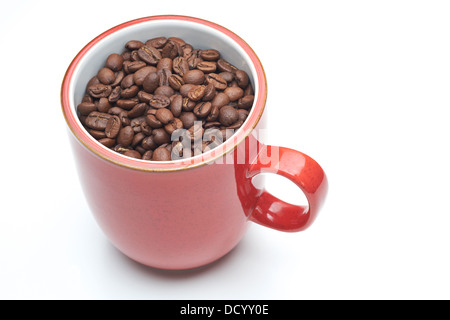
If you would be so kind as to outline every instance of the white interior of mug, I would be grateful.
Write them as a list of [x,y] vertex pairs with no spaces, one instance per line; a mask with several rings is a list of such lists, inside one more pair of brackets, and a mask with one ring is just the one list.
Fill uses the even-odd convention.
[[[255,68],[250,58],[242,47],[226,34],[209,26],[203,24],[190,21],[176,20],[150,20],[122,28],[110,34],[92,46],[88,52],[83,56],[73,74],[69,90],[70,103],[73,113],[76,114],[76,107],[81,101],[86,92],[86,85],[91,78],[96,75],[99,69],[103,67],[108,56],[113,53],[117,53],[121,54],[125,49],[125,44],[131,40],[139,40],[144,42],[149,39],[162,36],[167,37],[178,37],[190,44],[196,49],[215,49],[220,52],[221,57],[238,68],[247,72],[255,93],[255,102],[257,101],[258,93],[258,79]],[[104,148],[110,150],[91,137],[92,141]],[[83,127],[77,116],[76,118],[80,127],[90,136]],[[256,111],[253,107],[251,112]],[[176,160],[170,162],[181,161],[183,160]],[[251,118],[249,114],[247,121]]]

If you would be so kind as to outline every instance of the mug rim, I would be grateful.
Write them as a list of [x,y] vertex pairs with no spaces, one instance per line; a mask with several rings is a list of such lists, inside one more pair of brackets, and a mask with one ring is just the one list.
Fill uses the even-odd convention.
[[[112,163],[135,170],[156,172],[177,171],[195,168],[213,162],[231,152],[250,135],[259,122],[264,111],[267,98],[267,83],[265,73],[262,65],[258,57],[251,47],[240,37],[228,29],[220,25],[207,20],[188,16],[176,15],[158,15],[144,17],[128,21],[111,28],[102,33],[89,42],[82,48],[71,62],[64,76],[61,88],[61,105],[63,114],[66,122],[70,130],[77,140],[82,143],[85,147],[96,155]],[[254,103],[252,112],[250,112],[249,117],[239,129],[227,140],[212,150],[202,154],[175,161],[153,161],[143,160],[127,157],[102,146],[90,136],[81,127],[80,123],[77,119],[76,108],[71,107],[70,91],[73,76],[85,55],[96,45],[108,36],[128,27],[151,21],[157,21],[160,20],[172,20],[185,21],[200,24],[215,29],[233,40],[238,46],[242,48],[250,59],[256,72],[258,88],[258,95]]]

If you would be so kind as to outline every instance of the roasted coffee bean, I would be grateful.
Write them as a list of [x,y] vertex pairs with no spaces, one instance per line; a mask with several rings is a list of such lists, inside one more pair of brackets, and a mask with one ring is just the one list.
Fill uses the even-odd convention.
[[168,80],[169,78],[172,74],[171,70],[170,70],[166,68],[156,71],[159,76],[159,86],[168,86],[169,84]]
[[[192,153],[199,154],[216,147],[231,136],[235,130],[240,128],[247,118],[254,102],[254,91],[247,73],[221,58],[218,49],[195,49],[181,38],[175,37],[157,37],[147,41],[131,40],[125,44],[125,51],[121,54],[111,53],[106,60],[105,64],[87,84],[86,92],[77,108],[80,121],[97,141],[109,148],[126,156],[153,161],[170,160],[171,153],[176,160],[183,156],[190,157]],[[171,143],[170,138],[173,133],[182,129],[187,129],[186,146],[183,145],[183,135],[177,142]],[[215,136],[202,138],[205,128],[207,136],[215,131],[220,139]],[[196,146],[190,145],[195,140]]]
[[149,114],[146,117],[146,121],[149,126],[154,129],[159,128],[161,128],[163,126],[162,122],[157,119],[155,115]]
[[191,128],[194,124],[195,121],[197,121],[197,117],[191,112],[182,112],[179,118],[182,121],[183,125],[184,128],[187,129]]
[[163,147],[160,147],[153,151],[152,160],[155,161],[170,161],[171,159],[171,153],[167,148]]
[[111,94],[112,90],[112,86],[99,83],[97,84],[95,84],[88,87],[88,92],[91,97],[96,98],[100,98],[107,97]]
[[217,62],[217,66],[220,71],[223,72],[229,72],[234,73],[239,69],[225,60],[221,59],[220,58]]
[[162,57],[166,57],[172,59],[173,59],[177,56],[179,52],[178,47],[179,49],[179,45],[176,43],[170,40],[169,40],[161,50],[161,55]]
[[142,102],[148,103],[152,98],[153,96],[153,94],[151,94],[141,90],[141,91],[138,92],[137,96],[139,101]]
[[87,126],[92,129],[97,130],[105,130],[108,120],[112,117],[110,114],[97,112],[98,111],[95,111],[90,113],[87,117],[85,121]]
[[124,60],[122,56],[118,54],[114,53],[110,55],[109,55],[106,61],[105,66],[107,68],[111,69],[111,70],[116,72],[121,70],[123,65]]
[[152,99],[149,101],[149,105],[152,107],[157,109],[164,108],[170,105],[170,100],[167,96],[161,95],[153,95]]
[[128,117],[130,118],[134,118],[142,116],[146,112],[148,107],[146,103],[138,103],[140,104],[136,104],[129,112],[128,110]]
[[233,81],[235,78],[234,74],[230,72],[223,72],[219,73],[219,75],[220,76],[226,81],[229,83]]
[[230,103],[230,101],[229,97],[225,93],[221,92],[217,94],[211,102],[213,107],[216,106],[220,108]]
[[120,86],[116,86],[112,91],[108,98],[108,101],[111,103],[117,102],[117,100],[119,100],[121,96],[122,90]]
[[127,99],[135,97],[139,91],[139,87],[135,85],[132,86],[126,89],[122,89],[121,92],[121,97]]
[[200,118],[204,118],[208,116],[211,110],[212,106],[210,102],[199,102],[201,103],[197,104],[193,111],[196,116]]
[[97,141],[103,145],[108,148],[112,148],[116,143],[116,140],[115,139],[107,138],[103,138]]
[[184,74],[183,79],[186,84],[190,84],[199,85],[204,83],[205,79],[205,75],[202,71],[198,70],[190,70]]
[[126,71],[130,74],[134,73],[143,68],[147,66],[145,62],[143,61],[133,61],[127,64],[127,66]]
[[220,55],[219,51],[218,51],[214,49],[210,49],[206,50],[202,50],[200,53],[200,57],[204,60],[209,61],[216,61],[219,59]]
[[140,153],[138,151],[134,150],[128,150],[123,154],[126,156],[134,158],[140,159],[142,158]]
[[121,87],[122,89],[126,89],[134,85],[134,75],[132,74],[128,74],[130,75],[125,76],[121,83]]
[[198,85],[194,87],[188,92],[188,98],[193,101],[200,101],[203,97],[205,94],[205,92],[206,86],[202,85]]
[[183,124],[181,120],[178,118],[173,118],[173,120],[164,126],[164,128],[169,135],[172,135],[173,132],[178,129],[182,129],[183,128]]
[[115,72],[110,69],[105,67],[105,68],[100,69],[97,75],[97,77],[102,84],[108,85],[112,84],[115,80]]
[[163,125],[167,124],[173,120],[174,118],[174,117],[171,111],[167,109],[163,108],[164,109],[158,109],[156,112],[155,116]]
[[187,73],[189,70],[189,65],[187,61],[184,57],[176,57],[173,61],[173,68],[174,72],[183,77],[185,73]]
[[170,141],[170,135],[162,128],[159,128],[152,130],[153,141],[159,146],[160,145],[171,142]]
[[208,84],[205,88],[205,92],[203,97],[202,100],[205,101],[210,101],[216,96],[217,92],[213,84]]
[[180,89],[179,88],[180,93],[183,97],[187,97],[190,90],[196,86],[195,84],[186,84],[182,85]]
[[219,75],[214,73],[211,73],[206,76],[206,81],[210,84],[211,84],[218,90],[224,90],[226,89],[228,85],[226,81],[220,76]]
[[127,127],[123,127],[119,132],[116,141],[117,139],[117,143],[125,147],[126,147],[130,146],[133,140],[134,136],[134,132],[131,126],[125,126]]
[[174,74],[173,74],[169,77],[168,81],[170,86],[175,90],[180,90],[181,86],[184,85],[184,82],[181,76]]
[[211,73],[216,71],[217,67],[216,63],[212,61],[203,61],[197,64],[197,68],[205,73]]
[[143,82],[143,88],[146,92],[151,93],[153,93],[159,85],[159,76],[156,71],[151,73],[149,73],[145,78]]
[[244,89],[248,86],[249,82],[249,78],[246,72],[241,70],[237,70],[235,73],[235,78],[237,82],[238,86]]
[[138,55],[141,60],[151,65],[156,65],[162,57],[160,52],[155,48],[151,46],[143,45],[138,51]]
[[243,97],[244,92],[243,91],[240,87],[229,87],[225,89],[224,92],[229,98],[231,102],[236,101]]
[[107,137],[106,136],[106,135],[104,131],[95,130],[91,129],[88,129],[88,131],[95,139],[99,140]]
[[165,37],[157,37],[152,39],[151,39],[146,42],[145,45],[153,47],[159,49],[163,48],[166,43],[167,43],[168,39]]
[[116,138],[122,126],[122,123],[119,117],[117,116],[112,116],[108,121],[106,125],[105,131],[106,137],[111,138]]
[[120,99],[116,101],[116,105],[121,108],[128,110],[131,110],[138,102],[138,100],[136,99]]
[[219,114],[219,121],[225,126],[229,126],[233,124],[237,121],[239,117],[239,113],[237,111],[234,107],[228,105],[221,108]]
[[154,91],[155,96],[156,95],[162,95],[170,98],[171,96],[175,94],[175,91],[169,86],[164,85],[159,87]]
[[109,112],[108,111],[112,106],[108,99],[109,98],[100,98],[97,103],[96,105],[99,112],[105,113]]
[[125,48],[131,51],[136,50],[137,50],[143,46],[145,44],[138,40],[130,40],[125,44]]
[[183,111],[192,111],[196,105],[196,102],[193,101],[186,97],[187,98],[183,98],[183,100],[182,107]]
[[97,107],[94,103],[90,102],[82,102],[82,103],[78,105],[77,109],[80,114],[83,115],[87,116],[88,115],[92,112],[97,110]]
[[172,70],[173,62],[173,60],[169,58],[163,58],[158,62],[157,66],[157,70],[165,69]]
[[142,86],[143,82],[147,75],[153,72],[157,72],[157,70],[155,67],[151,66],[147,66],[142,68],[141,68],[134,73],[133,76],[133,80],[136,85],[141,86]]
[[254,99],[254,96],[252,95],[247,95],[249,96],[244,96],[244,97],[238,100],[238,102],[237,106],[240,108],[245,109],[249,109],[252,107]]
[[142,159],[145,160],[152,160],[153,152],[152,150],[150,150],[146,151],[142,156]]

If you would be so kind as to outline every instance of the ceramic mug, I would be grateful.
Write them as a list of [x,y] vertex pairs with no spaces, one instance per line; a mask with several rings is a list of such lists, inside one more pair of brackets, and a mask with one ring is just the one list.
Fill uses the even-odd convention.
[[[264,112],[267,91],[266,80],[262,65],[256,55],[246,42],[229,30],[212,22],[185,16],[153,16],[126,22],[103,33],[87,44],[76,56],[68,68],[62,84],[61,99],[64,116],[70,130],[69,135],[84,193],[93,214],[100,227],[115,247],[132,259],[146,265],[163,269],[186,269],[198,267],[213,262],[231,251],[243,237],[250,223],[254,222],[278,230],[292,232],[304,230],[313,222],[324,201],[327,190],[327,180],[324,171],[312,158],[300,152],[286,148],[267,146],[259,142],[257,132],[264,128]],[[219,50],[223,58],[248,73],[255,92],[254,104],[248,117],[240,129],[220,146],[208,152],[190,158],[167,162],[145,161],[124,156],[105,147],[92,138],[80,122],[76,112],[76,107],[84,96],[87,83],[103,65],[109,53],[122,52],[125,43],[130,40],[146,40],[158,36],[175,36],[183,39],[195,48],[213,48]],[[304,193],[308,201],[308,206],[298,206],[284,202],[262,189],[256,188],[252,183],[252,178],[262,172],[276,173],[293,181]]]

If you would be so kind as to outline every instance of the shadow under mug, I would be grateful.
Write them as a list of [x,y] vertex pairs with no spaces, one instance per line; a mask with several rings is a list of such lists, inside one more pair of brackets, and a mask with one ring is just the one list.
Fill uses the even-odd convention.
[[[123,23],[101,34],[86,45],[72,61],[62,82],[61,100],[63,112],[70,131],[69,135],[84,193],[95,219],[112,244],[128,257],[148,266],[164,269],[189,269],[208,264],[223,256],[235,247],[244,235],[251,221],[275,229],[288,232],[302,231],[311,225],[324,201],[328,187],[325,173],[313,159],[302,153],[288,148],[267,146],[258,141],[258,130],[264,129],[264,111],[266,99],[266,79],[261,63],[247,43],[226,28],[205,20],[183,16],[151,16]],[[206,49],[213,48],[218,50],[223,58],[248,74],[255,92],[254,105],[248,117],[240,129],[220,146],[208,152],[190,158],[167,162],[146,161],[127,157],[108,149],[91,137],[78,119],[76,107],[84,96],[86,84],[103,65],[109,53],[122,52],[125,43],[130,40],[145,41],[157,36],[178,37],[189,43],[195,48]],[[290,179],[303,191],[308,201],[308,206],[293,205],[280,200],[264,190],[253,187],[252,178],[262,172],[276,173]]]

